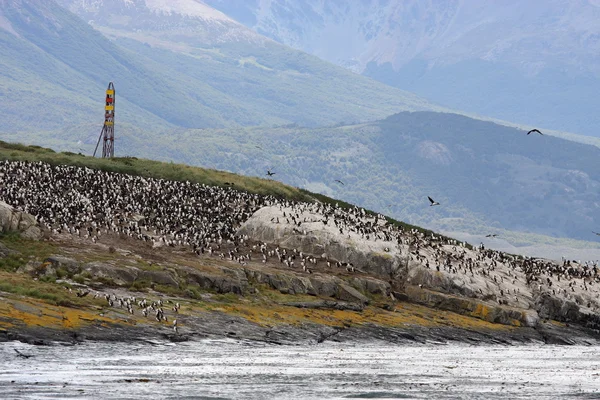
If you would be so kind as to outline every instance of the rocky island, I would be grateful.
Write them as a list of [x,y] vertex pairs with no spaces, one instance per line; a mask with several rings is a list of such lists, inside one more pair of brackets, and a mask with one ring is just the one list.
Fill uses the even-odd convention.
[[567,260],[555,261],[508,254],[465,243],[341,202],[267,180],[130,158],[106,160],[2,143],[0,173],[0,339],[24,341],[37,344],[74,343],[85,340],[142,341],[166,340],[183,341],[212,337],[226,337],[275,343],[320,343],[324,341],[378,340],[395,343],[427,342],[599,344],[600,335],[599,303],[600,275],[596,264]]

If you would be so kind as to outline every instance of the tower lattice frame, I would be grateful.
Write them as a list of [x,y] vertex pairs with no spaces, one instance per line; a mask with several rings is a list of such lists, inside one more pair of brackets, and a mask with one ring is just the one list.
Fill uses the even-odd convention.
[[105,119],[103,127],[94,152],[94,156],[95,156],[101,140],[103,140],[102,158],[110,158],[114,157],[114,123],[115,101],[115,91],[113,82],[109,82],[106,92],[105,105]]

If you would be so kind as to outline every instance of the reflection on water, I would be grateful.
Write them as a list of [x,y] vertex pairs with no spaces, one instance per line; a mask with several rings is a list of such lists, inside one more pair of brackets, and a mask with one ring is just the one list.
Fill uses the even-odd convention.
[[[398,399],[416,398],[515,399],[600,398],[600,348],[592,347],[521,346],[517,347],[451,345],[401,346],[366,344],[328,344],[292,346],[277,346],[243,342],[211,340],[176,344],[139,344],[91,343],[75,346],[34,347],[19,343],[0,343],[0,397],[6,399],[74,398],[257,399],[277,398],[286,399]],[[26,359],[18,356],[15,349],[33,357]]]

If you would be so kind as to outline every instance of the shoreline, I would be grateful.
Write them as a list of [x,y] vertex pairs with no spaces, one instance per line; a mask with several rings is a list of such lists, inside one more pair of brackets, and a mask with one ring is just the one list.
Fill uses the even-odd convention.
[[171,326],[165,324],[157,326],[149,324],[110,322],[103,320],[92,320],[73,328],[61,328],[26,324],[15,320],[11,321],[12,327],[0,328],[0,342],[18,341],[34,345],[73,345],[91,342],[145,343],[151,345],[156,341],[173,342],[192,342],[207,339],[230,339],[277,345],[318,345],[325,342],[346,343],[351,344],[373,342],[401,345],[420,344],[440,344],[501,345],[513,346],[517,345],[600,345],[597,332],[577,326],[570,326],[552,321],[539,324],[535,327],[509,327],[497,324],[497,329],[473,329],[450,326],[425,327],[416,325],[397,327],[385,326],[369,323],[358,325],[350,324],[338,326],[331,326],[313,323],[304,323],[297,325],[284,324],[269,326],[257,324],[241,317],[219,312],[211,312],[205,315],[198,317],[185,316],[185,326],[180,326],[179,332],[175,333]]

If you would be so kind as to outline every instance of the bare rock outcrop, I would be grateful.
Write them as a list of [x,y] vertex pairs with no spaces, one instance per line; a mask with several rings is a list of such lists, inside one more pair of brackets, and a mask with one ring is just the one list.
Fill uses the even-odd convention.
[[179,287],[179,283],[177,279],[177,275],[170,271],[166,270],[161,271],[155,270],[139,270],[137,276],[136,280],[140,280],[150,282],[161,285],[166,286],[175,287]]
[[38,240],[42,238],[42,232],[34,216],[30,214],[16,210],[15,208],[0,200],[0,232],[4,233],[11,232],[19,232],[23,237],[35,240]]
[[179,271],[179,273],[183,275],[188,286],[194,287],[195,286],[204,289],[216,291],[218,293],[232,293],[241,295],[245,294],[248,287],[248,280],[243,272],[239,273],[229,268],[222,267],[219,271],[211,272],[201,271],[191,268],[186,268]]
[[300,226],[288,222],[286,215],[292,214],[292,209],[275,206],[268,206],[260,209],[239,228],[238,235],[247,235],[253,239],[259,241],[276,244],[289,249],[296,249],[314,257],[332,259],[351,264],[355,269],[386,280],[393,278],[401,282],[403,273],[407,262],[408,246],[400,245],[393,241],[379,240],[366,240],[358,233],[348,229],[344,230],[334,226],[331,221],[327,224],[322,223],[323,216],[315,213],[305,212]]
[[167,270],[144,270],[130,266],[119,266],[101,262],[92,262],[82,265],[81,270],[87,273],[93,277],[102,281],[119,286],[123,286],[127,287],[140,282],[150,285],[155,284],[174,287],[179,287],[178,275],[175,271]]
[[14,250],[10,249],[5,245],[2,243],[0,243],[0,258],[8,257],[9,256],[14,254],[18,254],[18,252]]
[[327,297],[335,297],[338,292],[338,283],[342,281],[335,277],[311,277],[310,281],[314,290],[317,295]]
[[366,277],[354,277],[351,282],[352,286],[358,289],[364,293],[369,293],[375,295],[387,296],[391,293],[391,288],[389,283],[374,278]]
[[99,279],[109,281],[117,285],[128,286],[133,284],[137,278],[138,274],[138,270],[134,268],[117,266],[101,262],[91,262],[83,265],[82,269],[93,277]]
[[307,302],[287,302],[282,305],[300,308],[313,309],[345,310],[352,311],[363,311],[364,307],[362,305],[354,303],[322,300],[321,301]]
[[575,302],[562,299],[552,296],[547,293],[541,293],[536,299],[535,306],[542,318],[565,322],[583,323],[584,324],[589,320],[590,314],[582,313],[579,306]]
[[[348,282],[332,277],[316,279],[267,274],[263,273],[258,280],[285,293],[307,293],[330,297],[359,304],[368,304],[368,299],[364,294],[385,295],[394,294],[394,298],[410,301],[506,325],[534,327],[543,318],[575,322],[588,326],[596,325],[592,310],[595,306],[594,293],[585,286],[572,284],[556,275],[547,274],[541,279],[533,276],[511,257],[504,258],[481,248],[472,248],[456,241],[444,241],[439,238],[413,232],[396,240],[384,240],[389,236],[370,233],[370,238],[345,224],[342,216],[332,223],[331,213],[338,213],[337,208],[325,215],[314,212],[314,208],[296,209],[283,206],[268,206],[260,209],[238,229],[238,235],[245,235],[257,241],[273,244],[324,260],[335,260],[351,264],[360,274]],[[355,214],[359,224],[384,227],[384,218],[376,219]],[[564,298],[573,297],[573,301]]]
[[436,308],[474,317],[488,322],[497,323],[505,325],[518,326],[535,327],[539,321],[539,317],[536,311],[532,310],[527,310],[497,305],[473,299],[450,295],[442,293],[414,287],[407,287],[406,293],[410,301]]
[[68,274],[73,275],[81,272],[81,264],[77,261],[73,259],[66,257],[58,255],[53,255],[49,257],[43,262],[51,264],[54,270],[62,269],[66,270]]
[[358,303],[363,305],[367,305],[369,303],[369,299],[354,288],[344,284],[340,284],[338,288],[338,292],[336,297],[340,300],[349,302]]
[[[16,272],[18,273],[34,275],[38,275],[40,272],[41,268],[40,268],[42,264],[39,261],[31,260],[26,263],[26,264],[19,267]],[[45,269],[41,272],[45,273]]]

